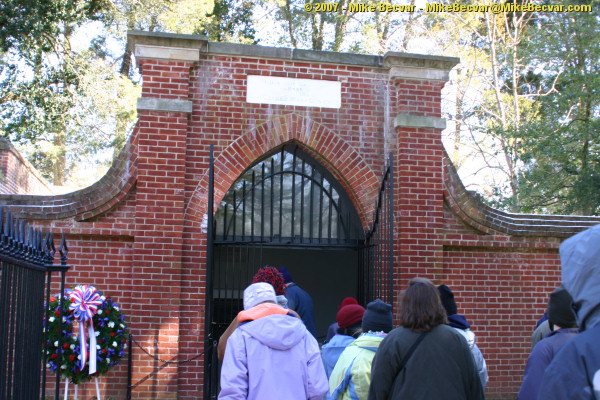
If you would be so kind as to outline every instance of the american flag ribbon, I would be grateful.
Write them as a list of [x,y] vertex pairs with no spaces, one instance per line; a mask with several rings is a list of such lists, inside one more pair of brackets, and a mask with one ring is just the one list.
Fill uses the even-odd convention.
[[90,375],[96,372],[96,340],[92,318],[96,313],[98,308],[103,302],[100,294],[94,286],[82,285],[77,285],[69,295],[71,303],[69,307],[73,314],[75,319],[79,322],[80,344],[80,356],[81,354],[80,367],[81,371],[85,367],[87,356],[87,341],[85,331],[86,321],[89,321],[88,331],[90,339],[90,352],[89,373]]

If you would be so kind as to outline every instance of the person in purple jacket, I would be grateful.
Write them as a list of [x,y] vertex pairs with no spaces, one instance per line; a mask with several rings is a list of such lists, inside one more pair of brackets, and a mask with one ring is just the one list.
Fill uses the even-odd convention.
[[580,333],[566,342],[545,370],[538,399],[549,400],[575,399],[582,400],[600,400],[600,237],[600,223],[569,238],[562,243],[559,249],[561,264],[561,273],[562,283],[573,299],[573,308],[575,312]]
[[579,333],[577,325],[576,317],[571,307],[572,301],[572,297],[562,285],[550,293],[547,310],[549,324],[551,331],[547,337],[539,341],[534,347],[527,361],[525,369],[523,382],[518,395],[518,400],[537,400],[545,370],[551,362],[554,357],[567,341]]
[[244,310],[238,314],[239,326],[228,339],[221,371],[221,390],[218,398],[224,400],[264,400],[275,399],[298,400],[321,400],[328,389],[328,382],[321,358],[320,350],[317,341],[309,332],[301,320],[290,314],[288,310],[276,304],[275,291],[269,283],[260,282],[248,286],[244,291]]

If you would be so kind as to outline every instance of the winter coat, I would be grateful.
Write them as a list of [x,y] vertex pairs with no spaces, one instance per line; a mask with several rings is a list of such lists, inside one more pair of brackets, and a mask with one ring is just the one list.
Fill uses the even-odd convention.
[[323,363],[328,380],[340,356],[347,346],[355,340],[355,338],[351,336],[337,334],[331,338],[331,339],[327,344],[323,345],[321,349]]
[[447,400],[475,400],[484,399],[484,394],[472,354],[464,337],[449,325],[439,325],[430,331],[416,349],[402,370],[399,369],[401,361],[420,335],[404,327],[393,329],[382,342],[373,361],[369,394],[368,400],[442,399]]
[[[275,399],[298,400],[321,400],[328,389],[328,385],[317,341],[307,330],[300,319],[280,312],[272,313],[248,313],[255,309],[261,307],[264,303],[242,313],[245,317],[239,319],[241,323],[228,339],[221,371],[221,389],[218,399],[229,400],[260,400]],[[280,307],[272,303],[270,307]]]
[[488,382],[488,375],[486,362],[479,348],[475,342],[475,334],[470,329],[470,325],[462,314],[455,314],[448,317],[449,325],[463,335],[467,342],[474,358],[479,377],[481,381],[484,391]]
[[545,338],[549,335],[551,331],[549,326],[549,322],[550,321],[546,320],[541,322],[536,328],[532,334],[531,341],[531,347],[532,351],[533,349],[538,342]]
[[288,301],[288,308],[297,312],[304,323],[309,332],[316,338],[317,336],[314,311],[313,301],[310,295],[296,284],[292,283],[286,287],[286,297]]
[[600,225],[597,225],[564,241],[559,250],[561,262],[562,283],[573,299],[573,304],[577,305],[577,321],[582,333],[568,341],[561,349],[545,371],[538,399],[576,399],[580,400],[589,399],[600,399]]
[[600,323],[594,327],[590,328],[566,342],[546,369],[540,387],[538,399],[560,400],[569,399],[585,400],[600,399]]
[[551,332],[548,337],[538,342],[532,351],[527,361],[525,369],[523,382],[518,395],[518,400],[537,400],[540,387],[545,370],[555,356],[565,343],[579,332],[578,328],[565,328]]
[[[231,334],[236,330],[240,323],[237,316],[236,316],[225,331],[219,338],[217,348],[218,360],[222,361],[224,357],[227,341]],[[287,308],[287,299],[281,295],[276,295],[277,304],[284,308]],[[288,314],[292,314],[298,318],[300,318],[296,312],[292,310],[288,310]],[[255,318],[249,318],[252,319],[257,319]],[[240,315],[244,315],[243,313]]]
[[371,379],[371,371],[372,361],[381,342],[386,335],[383,333],[375,333],[369,332],[361,335],[355,340],[344,350],[336,364],[329,380],[329,397],[333,400],[367,400]]
[[324,339],[324,343],[328,343],[331,339],[332,337],[336,335],[339,328],[339,324],[337,322],[333,322],[328,328],[325,340]]

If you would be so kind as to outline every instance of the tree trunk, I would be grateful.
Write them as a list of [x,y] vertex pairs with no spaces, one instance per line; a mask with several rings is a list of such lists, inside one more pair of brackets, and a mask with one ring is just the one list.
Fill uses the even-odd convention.
[[52,167],[53,183],[56,186],[63,186],[65,182],[66,174],[66,140],[64,131],[55,134],[53,143],[54,147],[54,158]]

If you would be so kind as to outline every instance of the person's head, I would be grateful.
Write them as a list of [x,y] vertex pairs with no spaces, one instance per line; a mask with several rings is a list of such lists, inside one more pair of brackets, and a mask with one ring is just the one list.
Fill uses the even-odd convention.
[[351,304],[341,307],[336,316],[336,320],[339,327],[337,333],[339,334],[356,337],[360,334],[361,324],[365,309],[361,306],[357,304]]
[[600,223],[569,238],[562,243],[559,249],[561,264],[562,283],[573,299],[573,305],[576,313],[578,325],[581,330],[594,326],[600,321]]
[[278,268],[278,270],[281,274],[284,280],[284,282],[285,284],[293,282],[293,279],[290,273],[287,269],[286,267],[282,267]]
[[403,299],[402,308],[400,315],[400,324],[405,327],[415,332],[426,332],[431,330],[439,325],[448,323],[446,313],[442,305],[438,291],[430,280],[423,278],[414,278],[410,280]]
[[285,288],[284,279],[280,272],[274,267],[269,266],[265,266],[257,271],[253,278],[252,283],[262,282],[266,282],[272,285],[275,291],[276,295],[285,295]]
[[457,314],[457,305],[454,298],[454,295],[450,288],[446,285],[442,284],[437,288],[440,295],[442,305],[446,311],[447,317],[452,315]]
[[243,300],[244,306],[244,310],[247,310],[258,305],[262,303],[269,302],[276,303],[276,297],[274,288],[268,283],[264,282],[259,282],[249,285],[244,291],[244,296]]
[[572,328],[577,327],[576,317],[572,308],[572,297],[562,285],[551,292],[548,303],[548,320],[551,331],[555,326],[559,326],[561,328]]
[[373,332],[382,332],[387,333],[393,329],[393,323],[392,306],[379,299],[376,299],[368,304],[364,313],[361,327],[364,332],[372,331]]

